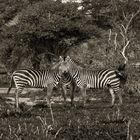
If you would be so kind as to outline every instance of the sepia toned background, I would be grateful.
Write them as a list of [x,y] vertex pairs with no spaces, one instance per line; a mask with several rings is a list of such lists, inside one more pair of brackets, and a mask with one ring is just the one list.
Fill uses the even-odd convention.
[[[97,140],[109,139],[118,140],[130,140],[140,139],[140,63],[140,0],[93,0],[69,0],[65,1],[57,0],[0,0],[0,84],[2,96],[1,103],[0,123],[2,127],[0,129],[0,135],[1,139],[34,139],[43,140],[47,139],[74,140]],[[3,101],[9,84],[10,75],[17,69],[24,68],[31,68],[40,70],[44,70],[52,67],[53,64],[58,62],[60,56],[66,56],[68,55],[80,65],[85,68],[96,70],[104,68],[111,68],[116,69],[125,62],[123,52],[128,59],[125,71],[127,78],[126,84],[122,87],[123,91],[124,105],[122,108],[117,106],[111,110],[107,105],[110,101],[110,97],[107,91],[88,91],[98,100],[89,103],[88,109],[81,109],[77,100],[76,104],[78,106],[74,109],[70,109],[69,105],[65,108],[63,104],[58,105],[54,105],[54,111],[55,125],[52,125],[50,114],[46,106],[41,108],[34,108],[30,111],[27,105],[23,103],[21,106],[23,107],[23,113],[15,115],[13,112],[8,113],[12,107]],[[41,96],[41,91],[30,91],[30,95],[28,91],[26,97],[35,98],[34,95]],[[53,94],[57,95],[58,90]],[[80,96],[77,89],[77,96]]]

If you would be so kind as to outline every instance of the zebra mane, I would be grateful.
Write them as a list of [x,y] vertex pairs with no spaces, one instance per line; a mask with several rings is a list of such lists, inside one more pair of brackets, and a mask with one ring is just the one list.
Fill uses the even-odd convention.
[[71,63],[73,63],[74,67],[77,67],[78,69],[82,69],[86,68],[84,64],[83,64],[77,60],[70,58]]
[[79,60],[72,59],[73,62],[80,68],[81,67],[82,68],[86,68],[86,67],[83,63],[79,62]]

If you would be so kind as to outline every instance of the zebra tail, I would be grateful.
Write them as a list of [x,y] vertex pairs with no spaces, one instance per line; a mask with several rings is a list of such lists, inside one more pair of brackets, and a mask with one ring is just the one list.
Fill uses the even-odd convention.
[[119,72],[117,72],[117,77],[119,77],[121,82],[123,83],[121,84],[125,84],[127,80],[127,75],[123,73]]
[[125,70],[126,64],[122,64],[124,65],[121,65],[117,68],[119,69],[114,72],[116,72],[116,76],[121,79],[119,80],[123,83],[121,84],[125,84],[127,80],[127,73],[126,75]]
[[7,92],[7,96],[9,94],[12,87],[13,80],[13,76],[12,74],[10,81],[10,85]]
[[127,64],[121,64],[123,65],[119,65],[118,70],[119,71],[125,71],[126,65]]

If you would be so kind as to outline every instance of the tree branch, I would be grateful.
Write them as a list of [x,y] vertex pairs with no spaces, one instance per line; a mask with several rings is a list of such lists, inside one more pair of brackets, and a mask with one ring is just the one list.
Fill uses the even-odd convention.
[[125,55],[126,47],[129,45],[130,41],[127,41],[126,45],[124,46],[122,52],[121,53],[125,60],[125,65],[128,61],[128,59]]

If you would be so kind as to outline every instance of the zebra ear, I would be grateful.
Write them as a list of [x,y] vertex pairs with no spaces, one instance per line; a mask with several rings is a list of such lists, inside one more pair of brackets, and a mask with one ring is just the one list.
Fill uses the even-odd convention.
[[63,57],[61,56],[59,56],[59,59],[61,62],[64,61]]
[[65,60],[67,61],[70,60],[70,56],[67,56]]

